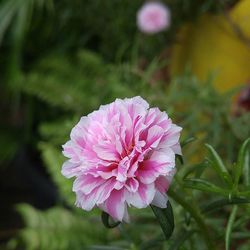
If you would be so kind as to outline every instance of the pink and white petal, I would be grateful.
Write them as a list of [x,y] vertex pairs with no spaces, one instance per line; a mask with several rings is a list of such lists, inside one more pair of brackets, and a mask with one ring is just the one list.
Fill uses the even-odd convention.
[[69,161],[67,161],[63,164],[61,172],[65,177],[70,178],[76,176],[80,173],[81,173],[81,172],[83,168],[84,167],[76,163],[73,163],[68,160]]
[[129,98],[125,98],[124,100],[125,104],[129,106],[131,105],[135,105],[135,104],[141,107],[145,110],[149,109],[149,104],[140,96],[135,96],[137,97]]
[[135,173],[137,170],[139,166],[138,161],[139,160],[136,161],[132,164],[128,170],[127,175],[129,177],[134,177]]
[[88,140],[88,143],[96,143],[98,140],[98,138],[103,137],[104,131],[103,124],[100,123],[96,121],[93,121],[90,126],[87,132],[84,133],[88,136],[86,136]]
[[168,116],[166,112],[162,112],[160,110],[156,119],[156,124],[161,127],[166,131],[169,130],[172,125],[172,123],[171,119],[168,118]]
[[71,162],[78,163],[80,161],[79,157],[79,153],[80,151],[78,147],[74,142],[70,140],[71,141],[66,142],[62,147],[63,147],[63,151],[62,152],[64,156],[71,159]]
[[131,118],[128,113],[126,107],[124,105],[120,105],[122,106],[119,106],[120,120],[120,122],[124,127],[125,128],[129,130],[133,129],[132,128],[133,123],[132,122]]
[[144,124],[148,127],[154,122],[156,117],[156,113],[157,109],[155,108],[150,108],[146,116],[145,117]]
[[157,190],[155,194],[154,198],[151,204],[160,208],[166,208],[167,206],[168,197],[167,197],[166,193],[162,193]]
[[115,145],[116,151],[117,151],[119,155],[121,155],[124,149],[121,139],[116,136]]
[[169,147],[174,145],[178,143],[179,143],[180,133],[182,129],[182,128],[174,124],[172,124],[171,128],[168,130],[162,138],[162,140],[160,144],[159,145],[160,149],[162,147]]
[[100,177],[95,177],[92,175],[87,175],[81,174],[83,175],[78,176],[74,182],[73,185],[73,191],[76,192],[80,191],[86,195],[90,194],[93,190],[100,186],[104,183],[106,182],[106,180]]
[[99,176],[106,180],[111,178],[112,177],[118,176],[117,175],[117,169],[115,169],[113,170],[105,172],[107,171],[101,171],[97,170],[95,171],[97,176]]
[[159,175],[159,173],[157,177],[157,173],[153,172],[155,171],[151,169],[149,170],[139,170],[137,176],[137,177],[140,181],[141,182],[144,184],[149,184],[154,182],[155,180]]
[[133,193],[137,191],[139,186],[139,184],[138,180],[135,179],[137,178],[130,178],[128,179],[127,180],[125,186],[128,191]]
[[124,211],[123,220],[124,222],[129,223],[130,222],[130,218],[128,212],[128,207],[126,203]]
[[178,155],[182,155],[182,151],[181,147],[179,143],[176,144],[172,146],[171,145],[171,149],[175,152],[174,153]]
[[173,169],[174,165],[173,163],[165,162],[158,162],[150,160],[147,160],[140,164],[141,165],[136,174],[137,178],[143,183],[145,184],[149,184],[155,181],[157,177],[158,177],[161,175],[167,175],[171,173]]
[[154,151],[150,158],[150,161],[154,161],[159,163],[160,164],[168,164],[173,167],[175,166],[175,155],[172,149],[170,148],[165,148],[167,149],[162,150],[164,149]]
[[123,188],[124,186],[124,182],[122,182],[116,181],[114,185],[114,189],[119,190]]
[[105,201],[104,208],[105,206],[105,211],[115,219],[119,220],[117,221],[122,221],[125,219],[127,219],[127,214],[126,208],[127,204],[126,204],[124,195],[124,191],[122,190],[116,191],[118,190],[113,190],[110,195],[108,199]]
[[110,161],[117,161],[121,158],[120,157],[114,145],[106,143],[101,143],[103,144],[98,144],[93,146],[93,149],[99,158],[103,160]]
[[84,170],[84,174],[89,174],[95,177],[100,177],[104,179],[108,179],[112,177],[117,176],[117,164],[113,164],[109,162],[105,161],[101,161],[97,163],[94,162],[90,168]]
[[84,147],[85,142],[80,140],[83,139],[85,139],[84,136],[87,132],[89,123],[89,121],[88,117],[82,117],[78,123],[75,126],[72,130],[70,134],[70,136],[71,140],[75,142],[79,140],[79,145],[83,147]]
[[155,187],[158,191],[162,193],[166,193],[169,187],[173,177],[173,175],[168,175],[170,176],[162,176],[158,177],[156,181],[155,182]]
[[86,194],[81,191],[78,191],[76,192],[77,196],[77,206],[79,206],[84,209],[88,211],[92,209],[95,205],[98,205],[103,203],[109,198],[111,193],[114,188],[115,180],[113,179],[111,179],[102,184],[103,185],[98,186],[90,192],[91,193]]
[[156,125],[153,126],[148,129],[148,133],[146,141],[146,147],[156,148],[161,140],[161,139],[164,134],[164,130],[160,127]]
[[130,101],[130,103],[128,103],[127,110],[128,108],[128,112],[132,120],[133,121],[137,119],[139,117],[144,117],[146,115],[147,111],[146,105],[145,107],[144,104],[137,102],[139,103],[133,102],[135,101]]
[[137,103],[144,107],[144,109],[147,109],[145,110],[149,109],[149,105],[148,102],[146,102],[141,96],[137,96],[130,99],[132,100],[132,101]]
[[169,131],[167,131],[171,134],[180,134],[181,130],[182,132],[182,127],[175,125],[177,124],[172,124],[172,125]]
[[133,193],[126,191],[125,196],[126,196],[126,200],[128,204],[138,208],[144,208],[148,206],[152,201],[154,197],[156,189],[155,191],[155,188],[154,183],[152,183],[148,185],[146,185],[142,183],[140,183],[138,190],[138,192],[134,193]]
[[117,171],[118,170],[117,174],[117,178],[116,179],[121,182],[122,182],[126,181],[127,177],[128,166],[129,166],[130,161],[128,157],[125,157],[118,165]]
[[89,211],[93,209],[96,204],[96,198],[95,194],[97,193],[93,192],[90,194],[86,195],[81,192],[77,192],[76,195],[76,206],[81,208],[87,211]]
[[71,132],[71,136],[70,136],[72,141],[80,148],[84,148],[86,144],[86,140],[85,136],[84,136],[86,132],[84,131],[83,130],[83,129],[78,126],[77,128],[77,125],[74,129],[74,133]]
[[[107,200],[110,196],[110,195],[113,190],[117,190],[115,188],[116,186],[119,187],[119,182],[117,185],[117,182],[115,178],[112,178],[108,180],[107,179],[105,183],[98,187],[97,196],[98,196],[97,200],[97,204],[101,204]],[[119,191],[120,193],[120,190]]]

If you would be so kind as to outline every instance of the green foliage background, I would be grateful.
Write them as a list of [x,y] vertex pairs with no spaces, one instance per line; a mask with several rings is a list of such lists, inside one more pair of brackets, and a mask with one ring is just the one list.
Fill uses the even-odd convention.
[[[19,204],[15,207],[23,219],[23,227],[8,242],[1,245],[0,249],[26,249],[30,250],[43,249],[101,249],[105,250],[138,249],[230,249],[230,244],[242,250],[248,249],[250,242],[249,226],[250,210],[248,203],[250,198],[249,141],[241,146],[250,134],[249,127],[249,112],[240,117],[233,117],[231,111],[231,97],[234,92],[220,95],[212,87],[213,76],[204,83],[199,82],[189,71],[175,79],[157,79],[155,73],[166,68],[170,61],[160,59],[161,52],[170,46],[177,28],[185,21],[195,18],[206,11],[217,12],[236,1],[186,1],[182,0],[166,1],[173,13],[173,24],[169,31],[150,37],[146,36],[138,32],[135,23],[136,12],[144,1],[115,0],[103,1],[97,0],[75,1],[29,0],[1,0],[0,5],[0,63],[1,97],[0,104],[6,116],[1,118],[0,163],[4,167],[15,157],[15,153],[24,145],[32,147],[40,157],[47,172],[59,191],[57,205],[43,212],[27,204]],[[130,97],[139,95],[147,99],[152,106],[159,106],[162,110],[166,110],[172,119],[184,128],[182,140],[193,137],[198,139],[184,147],[184,166],[177,162],[178,171],[169,194],[174,210],[176,229],[170,241],[163,240],[161,231],[150,209],[139,210],[131,209],[131,223],[108,231],[102,226],[98,210],[88,213],[74,207],[75,196],[71,190],[72,180],[66,180],[60,172],[64,158],[61,153],[61,145],[67,141],[71,129],[80,117],[117,98]],[[204,143],[209,143],[214,147],[206,149]]]

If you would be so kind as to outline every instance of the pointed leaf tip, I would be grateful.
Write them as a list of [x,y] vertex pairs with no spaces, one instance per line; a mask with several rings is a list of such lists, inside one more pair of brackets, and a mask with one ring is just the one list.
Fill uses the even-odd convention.
[[174,230],[174,217],[172,207],[170,202],[168,200],[167,207],[168,208],[160,208],[153,205],[151,205],[151,207],[161,227],[166,239],[169,239],[171,236]]

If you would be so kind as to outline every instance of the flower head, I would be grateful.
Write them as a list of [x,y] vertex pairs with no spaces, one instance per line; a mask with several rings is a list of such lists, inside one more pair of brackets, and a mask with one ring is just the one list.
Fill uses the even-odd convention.
[[62,168],[62,174],[67,177],[76,177],[73,186],[73,190],[76,194],[76,205],[85,210],[90,210],[96,206],[105,211],[115,219],[122,221],[128,221],[127,206],[133,206],[139,208],[143,208],[151,204],[162,208],[166,207],[167,201],[166,191],[167,191],[175,171],[175,154],[181,154],[179,139],[181,128],[173,123],[166,113],[161,111],[157,108],[149,108],[149,104],[145,100],[140,97],[133,97],[135,98],[117,99],[112,103],[107,105],[101,106],[99,110],[93,112],[87,116],[81,118],[72,131],[70,136],[71,138],[63,147],[63,154],[70,159],[65,162]]
[[140,30],[145,33],[152,34],[157,33],[164,30],[169,27],[170,23],[170,12],[168,8],[162,4],[158,2],[149,2],[145,4],[144,4],[138,12],[137,15],[137,25]]

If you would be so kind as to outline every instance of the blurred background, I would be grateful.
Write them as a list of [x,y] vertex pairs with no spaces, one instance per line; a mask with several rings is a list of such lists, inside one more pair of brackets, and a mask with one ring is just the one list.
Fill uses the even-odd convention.
[[[68,141],[70,130],[80,117],[115,99],[139,95],[146,99],[152,106],[159,106],[162,110],[166,110],[176,123],[184,128],[182,139],[194,136],[198,139],[192,146],[185,149],[184,154],[187,164],[197,164],[205,159],[206,151],[203,146],[205,142],[213,145],[227,163],[234,162],[240,145],[250,134],[250,0],[166,0],[161,2],[169,12],[168,22],[160,32],[145,32],[138,24],[138,12],[147,1],[113,0],[0,0],[0,106],[1,112],[0,129],[0,249],[72,249],[146,249],[141,243],[151,235],[160,232],[149,210],[132,211],[132,225],[110,231],[101,226],[99,210],[89,213],[74,208],[74,195],[71,191],[72,181],[61,176],[60,171],[64,158],[61,153],[61,145]],[[192,246],[189,242],[184,249],[204,249],[194,236]],[[250,249],[246,239],[236,242],[239,249]],[[165,245],[153,245],[151,249],[167,249]],[[175,213],[185,216],[184,212],[177,206]],[[197,196],[201,201],[206,197]]]

